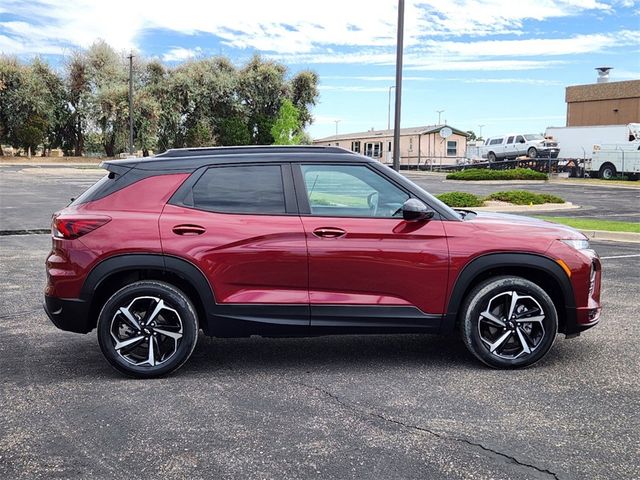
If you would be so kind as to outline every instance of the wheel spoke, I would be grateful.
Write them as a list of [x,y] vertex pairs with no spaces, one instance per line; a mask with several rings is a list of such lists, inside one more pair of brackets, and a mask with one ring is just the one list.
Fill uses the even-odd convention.
[[122,341],[116,341],[115,350],[119,351],[123,348],[137,344],[141,343],[144,339],[146,337],[142,336],[138,336]]
[[501,336],[493,343],[489,345],[491,353],[495,352],[498,348],[504,344],[507,339],[511,336],[513,332],[512,331],[508,331]]
[[157,327],[153,329],[153,331],[159,333],[159,334],[167,336],[176,340],[180,339],[183,336],[182,333],[172,332],[164,329],[158,328]]
[[523,352],[527,354],[531,354],[531,350],[525,337],[520,327],[519,326],[516,330],[517,335],[521,344],[523,348]]
[[147,313],[144,319],[144,324],[147,325],[155,319],[161,310],[165,308],[164,301],[160,298],[150,316],[148,310]]
[[506,325],[504,322],[492,314],[492,313],[487,310],[487,311],[482,312],[480,315],[487,320],[496,325],[501,327],[505,327]]
[[150,337],[148,343],[149,344],[148,353],[147,363],[151,366],[155,366],[155,350],[154,346],[155,342],[155,338],[154,337]]
[[521,318],[514,320],[518,323],[526,323],[535,322],[542,323],[545,318],[544,314],[539,316],[535,316],[531,317]]
[[511,300],[508,312],[508,315],[505,317],[510,320],[513,316],[517,303],[519,297],[515,291],[510,291],[512,292],[508,292],[511,294]]
[[138,331],[140,331],[141,327],[134,315],[130,312],[128,308],[122,307],[119,309],[119,313],[121,313],[130,325]]

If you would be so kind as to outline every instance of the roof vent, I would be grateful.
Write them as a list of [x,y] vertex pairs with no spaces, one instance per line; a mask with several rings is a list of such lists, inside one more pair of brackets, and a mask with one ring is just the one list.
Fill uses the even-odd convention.
[[596,68],[595,68],[598,73],[597,83],[607,83],[609,80],[609,72],[614,68],[612,67],[598,67]]

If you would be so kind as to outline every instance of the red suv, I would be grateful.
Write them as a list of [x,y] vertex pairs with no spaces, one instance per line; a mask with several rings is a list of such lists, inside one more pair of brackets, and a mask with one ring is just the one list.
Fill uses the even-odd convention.
[[452,210],[403,176],[372,159],[334,147],[235,147],[172,150],[152,158],[104,162],[108,174],[52,219],[53,246],[46,262],[45,310],[57,328],[85,334],[96,328],[100,347],[107,360],[120,372],[139,377],[154,377],[176,370],[187,360],[195,347],[199,329],[209,336],[301,336],[355,333],[460,333],[466,347],[480,360],[491,367],[512,368],[529,366],[546,355],[559,331],[569,338],[596,324],[599,320],[601,263],[583,235],[570,228],[524,217]]

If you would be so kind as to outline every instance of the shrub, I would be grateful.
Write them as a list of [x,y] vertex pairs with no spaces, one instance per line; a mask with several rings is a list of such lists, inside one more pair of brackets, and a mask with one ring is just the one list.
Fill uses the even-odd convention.
[[444,203],[449,206],[453,208],[474,207],[479,207],[484,204],[483,199],[473,194],[464,192],[455,191],[453,192],[449,192],[437,195],[436,197]]
[[506,202],[518,205],[540,204],[549,203],[564,203],[564,200],[556,196],[548,194],[539,194],[527,191],[519,190],[514,190],[510,191],[496,192],[486,197],[486,200],[493,200]]
[[445,178],[452,180],[547,180],[548,178],[547,174],[539,172],[526,168],[518,168],[514,169],[504,170],[480,169],[468,169],[448,174]]

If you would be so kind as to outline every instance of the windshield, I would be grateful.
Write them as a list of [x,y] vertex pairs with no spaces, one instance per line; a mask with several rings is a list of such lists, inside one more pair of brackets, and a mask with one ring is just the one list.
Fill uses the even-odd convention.
[[544,140],[544,138],[542,135],[538,134],[526,134],[528,135],[524,135],[524,136],[527,141],[536,140]]

